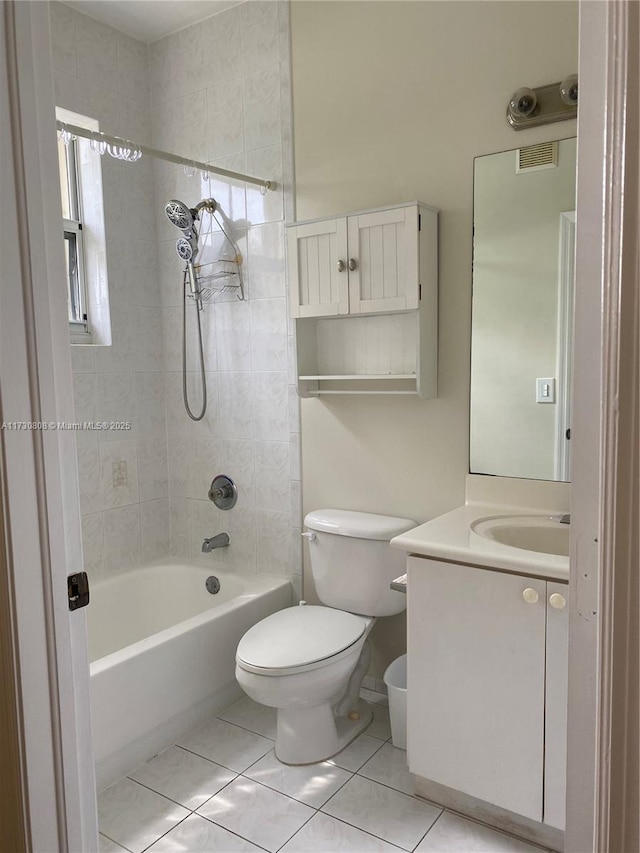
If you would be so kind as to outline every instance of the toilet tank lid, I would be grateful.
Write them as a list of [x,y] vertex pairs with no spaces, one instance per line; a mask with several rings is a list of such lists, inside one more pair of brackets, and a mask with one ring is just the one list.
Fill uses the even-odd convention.
[[409,519],[363,512],[332,509],[323,509],[308,513],[304,520],[305,525],[312,530],[357,538],[386,541],[417,526],[417,522]]

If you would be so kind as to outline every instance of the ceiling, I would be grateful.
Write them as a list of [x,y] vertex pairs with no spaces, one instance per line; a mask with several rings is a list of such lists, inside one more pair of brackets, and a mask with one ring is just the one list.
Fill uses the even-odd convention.
[[151,42],[204,19],[237,4],[241,0],[63,0],[66,4],[93,18],[103,22],[142,41]]

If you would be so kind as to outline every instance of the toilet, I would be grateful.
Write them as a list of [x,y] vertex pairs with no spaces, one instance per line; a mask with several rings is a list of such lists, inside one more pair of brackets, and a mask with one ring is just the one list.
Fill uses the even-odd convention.
[[327,509],[312,512],[305,517],[312,569],[317,595],[323,606],[301,604],[275,613],[253,626],[241,639],[236,653],[236,678],[243,690],[255,701],[277,709],[276,757],[285,764],[300,765],[322,761],[335,755],[368,726],[372,718],[372,709],[359,696],[362,680],[368,669],[370,654],[367,637],[377,618],[397,614],[406,609],[406,594],[389,589],[391,581],[405,572],[405,555],[389,546],[391,538],[416,526],[413,520],[360,512]]

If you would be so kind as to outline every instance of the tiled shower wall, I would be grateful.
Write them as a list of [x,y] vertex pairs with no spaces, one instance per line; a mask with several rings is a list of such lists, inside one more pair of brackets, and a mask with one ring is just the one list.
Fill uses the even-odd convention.
[[[164,377],[160,366],[161,338],[151,330],[159,331],[160,317],[152,165],[143,159],[137,164],[124,164],[105,155],[102,159],[104,206],[112,336],[112,347],[71,347],[77,421],[119,421],[132,423],[129,431],[76,432],[85,566],[92,576],[125,570],[166,554],[169,547],[169,514]],[[147,143],[150,137],[148,46],[59,3],[50,3],[56,105],[97,119],[104,131]]]
[[[183,168],[160,162],[154,163],[166,381],[171,531],[171,553],[228,565],[236,570],[293,576],[299,588],[301,568],[301,518],[298,402],[288,367],[293,344],[288,319],[284,255],[284,217],[291,217],[291,136],[288,3],[246,2],[154,43],[150,48],[152,133],[154,146],[278,182],[277,190],[262,196],[259,187],[186,175]],[[209,406],[205,420],[194,424],[183,411],[180,342],[182,317],[181,298],[182,269],[174,248],[179,233],[165,218],[162,207],[169,198],[179,198],[191,205],[211,195],[219,202],[242,253],[246,301],[225,294],[202,312]],[[221,471],[230,475],[239,487],[238,505],[230,512],[219,512],[206,497],[212,475]],[[230,534],[231,546],[203,557],[201,551],[202,539],[224,530]],[[199,400],[197,373],[191,372],[188,381],[195,409]],[[191,371],[197,363],[191,350],[189,360]]]
[[[186,176],[183,169],[160,161],[125,164],[102,158],[113,341],[112,348],[73,348],[77,420],[131,420],[132,430],[126,433],[77,433],[85,565],[91,573],[117,572],[164,555],[191,556],[238,570],[291,576],[301,591],[299,417],[292,370],[293,337],[287,317],[283,218],[292,218],[291,136],[288,3],[249,1],[147,46],[58,3],[52,3],[52,35],[57,105],[97,118],[105,130],[187,156],[275,180],[279,189],[263,197],[256,186]],[[209,405],[205,419],[194,423],[183,413],[181,368],[181,266],[174,249],[177,231],[164,219],[164,201],[177,196],[191,205],[211,195],[219,201],[241,248],[247,300],[224,296],[202,313]],[[241,492],[236,509],[222,514],[206,499],[211,476],[221,471],[233,477]],[[227,530],[232,541],[228,549],[202,556],[202,538]],[[189,389],[196,409],[199,397],[193,345],[189,349]]]

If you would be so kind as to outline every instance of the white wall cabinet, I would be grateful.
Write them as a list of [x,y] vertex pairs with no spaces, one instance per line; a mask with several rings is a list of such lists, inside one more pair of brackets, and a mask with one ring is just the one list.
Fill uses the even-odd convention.
[[299,395],[371,393],[419,394],[424,397],[435,397],[437,372],[437,211],[425,205],[415,202],[386,209],[357,213],[344,217],[288,225],[287,250],[291,313],[296,320],[298,384]]
[[566,599],[567,584],[552,584],[544,580],[411,556],[408,562],[408,757],[410,770],[420,776],[531,819],[562,829],[564,825],[564,780],[566,753],[567,610],[559,605]]

